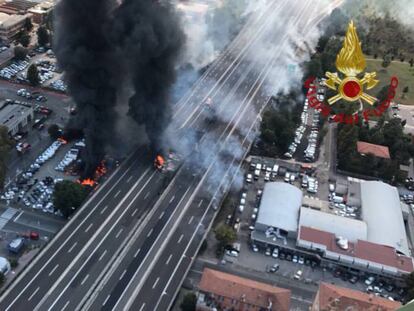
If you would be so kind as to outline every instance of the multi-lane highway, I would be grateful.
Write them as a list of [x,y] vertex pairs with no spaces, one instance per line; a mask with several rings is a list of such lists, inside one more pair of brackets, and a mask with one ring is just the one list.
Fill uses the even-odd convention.
[[[173,177],[156,171],[150,165],[149,152],[143,146],[128,158],[75,215],[66,226],[6,291],[0,299],[0,310],[168,310],[205,234],[208,230],[215,216],[217,203],[237,175],[244,155],[252,141],[259,116],[267,101],[266,82],[280,55],[289,43],[289,33],[273,33],[278,12],[282,11],[288,16],[286,30],[302,22],[304,31],[328,12],[321,11],[311,19],[305,17],[313,8],[310,0],[304,1],[299,5],[291,5],[289,1],[270,1],[268,8],[254,15],[229,47],[198,81],[192,89],[175,107],[174,119],[169,132],[180,139],[179,148],[186,158]],[[268,39],[273,41],[268,60],[254,56]],[[214,107],[215,121],[207,122],[206,101],[209,97]],[[201,133],[198,137],[193,136],[194,132]]]

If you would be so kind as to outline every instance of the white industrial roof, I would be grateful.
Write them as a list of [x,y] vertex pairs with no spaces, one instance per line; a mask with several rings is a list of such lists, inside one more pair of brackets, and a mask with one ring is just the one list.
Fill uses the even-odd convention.
[[288,231],[297,231],[298,227],[298,216],[302,201],[302,191],[295,187],[287,183],[279,182],[269,182],[265,184],[263,192],[257,220],[256,222],[268,226],[282,229]]
[[302,207],[300,210],[299,226],[303,226],[308,227],[315,229],[332,233],[337,237],[342,237],[347,239],[352,242],[356,242],[358,240],[367,240],[367,226],[365,222],[346,217],[339,216],[329,213],[318,211],[310,208],[306,208]]
[[410,255],[404,223],[400,204],[399,195],[397,189],[385,183],[376,181],[364,181],[361,186],[362,219],[367,223],[368,229],[368,236],[367,240],[374,243],[386,245],[393,247],[398,251],[406,255]]

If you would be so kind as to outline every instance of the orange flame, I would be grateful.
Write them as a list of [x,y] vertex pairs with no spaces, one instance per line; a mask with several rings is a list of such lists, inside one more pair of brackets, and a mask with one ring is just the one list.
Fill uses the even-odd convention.
[[88,186],[89,186],[93,187],[96,183],[95,181],[89,178],[86,178],[88,179],[83,179],[85,180],[81,181],[81,185]]
[[59,141],[63,144],[67,144],[68,143],[65,139],[61,138],[58,138],[58,142]]
[[160,155],[157,155],[155,161],[154,160],[154,165],[155,165],[157,169],[162,169],[162,166],[163,168],[165,162],[164,158]]

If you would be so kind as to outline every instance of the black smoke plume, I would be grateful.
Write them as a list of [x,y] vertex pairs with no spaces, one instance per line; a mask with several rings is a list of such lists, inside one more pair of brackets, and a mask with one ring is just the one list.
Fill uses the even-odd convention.
[[54,48],[60,67],[65,71],[65,78],[71,95],[77,104],[79,113],[70,126],[83,129],[86,139],[87,148],[84,157],[86,165],[84,175],[91,175],[94,169],[103,157],[105,153],[105,146],[112,140],[114,131],[114,106],[116,102],[116,85],[114,81],[115,60],[113,51],[107,35],[107,28],[110,21],[110,13],[114,6],[113,1],[103,0],[60,0],[56,8],[56,34],[54,44]]
[[175,65],[184,42],[184,35],[179,26],[178,17],[173,10],[170,4],[152,0],[124,0],[114,15],[114,21],[112,34],[113,40],[119,49],[124,53],[123,58],[127,63],[131,75],[133,94],[129,101],[129,115],[137,122],[144,125],[153,150],[161,149],[161,143],[163,131],[170,119],[170,107],[169,102],[170,88],[175,81],[176,74]]
[[[115,132],[115,124],[121,116],[116,113],[117,95],[124,90],[124,85],[132,85],[132,95],[129,100],[128,114],[139,124],[143,123],[153,151],[161,149],[162,134],[170,119],[169,94],[170,88],[175,80],[175,65],[184,42],[184,36],[179,26],[179,22],[171,4],[153,0],[125,0],[118,7],[114,0],[60,0],[57,6],[55,18],[56,24],[56,32],[54,48],[59,64],[64,71],[69,90],[78,107],[78,115],[70,126],[82,128],[85,134],[87,146],[85,175],[91,175],[94,169],[102,159],[109,147],[114,147],[117,140]],[[143,132],[136,135],[145,135]]]

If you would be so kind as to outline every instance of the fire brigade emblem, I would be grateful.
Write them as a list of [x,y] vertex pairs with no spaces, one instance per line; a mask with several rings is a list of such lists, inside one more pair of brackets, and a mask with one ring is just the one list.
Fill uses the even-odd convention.
[[331,105],[341,99],[350,102],[363,101],[371,105],[373,105],[377,99],[374,97],[364,92],[364,89],[369,90],[375,87],[379,81],[376,78],[376,72],[365,73],[361,79],[358,77],[364,70],[366,66],[366,62],[362,51],[361,46],[354,23],[351,21],[348,27],[343,46],[336,58],[336,69],[343,74],[343,79],[336,73],[326,72],[327,79],[324,84],[329,88],[339,93],[338,94],[328,99],[328,103]]

